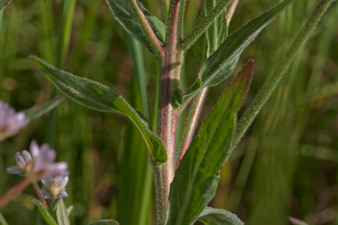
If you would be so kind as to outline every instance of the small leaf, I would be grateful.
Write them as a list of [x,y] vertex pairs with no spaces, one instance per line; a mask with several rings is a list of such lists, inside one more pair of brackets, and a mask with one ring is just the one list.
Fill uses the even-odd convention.
[[59,199],[55,201],[57,201],[56,206],[56,214],[59,225],[70,225],[70,221],[69,220],[67,211],[66,207],[62,198]]
[[50,225],[58,225],[55,221],[51,215],[48,211],[40,201],[36,199],[32,199],[33,203],[37,206],[43,217],[46,223]]
[[[228,30],[226,18],[227,10],[225,9],[213,22],[208,28],[205,32],[196,42],[193,47],[196,56],[200,61],[204,61],[208,57],[220,46],[220,44],[224,42],[228,34]],[[211,0],[209,1],[205,1],[203,10],[201,12],[195,24],[199,24],[222,0]]]
[[[214,86],[218,84],[232,74],[240,56],[243,51],[266,26],[278,15],[286,9],[289,5],[296,0],[285,0],[274,8],[266,12],[260,16],[252,20],[247,24],[238,30],[231,34],[211,56],[206,61],[201,69],[199,75],[199,79],[194,83],[201,83],[198,88],[192,91],[183,93],[179,98],[175,97],[173,99],[173,105],[178,105],[185,104],[201,90],[205,87],[210,86]],[[196,84],[191,85],[196,87]]]
[[64,99],[64,97],[63,96],[59,96],[40,106],[34,107],[23,111],[28,119],[32,120],[39,117],[53,109],[61,103]]
[[13,0],[0,0],[0,11],[2,9],[11,3]]
[[93,222],[92,222],[88,225],[119,225],[119,223],[117,221],[113,220],[98,220]]
[[198,221],[199,221],[206,225],[244,225],[244,223],[234,214],[228,211],[221,209],[215,209],[210,207],[206,207],[200,214],[198,217]]
[[140,116],[141,113],[134,110],[122,96],[114,92],[106,86],[94,81],[84,78],[78,77],[70,73],[61,70],[55,67],[35,56],[31,55],[29,57],[34,61],[39,68],[52,82],[60,91],[78,103],[90,108],[101,111],[119,113],[126,116],[134,123],[141,133],[146,143],[152,160],[159,163],[165,162],[167,158],[165,148],[161,139],[157,135],[152,132],[147,124],[151,124],[149,121],[145,121]]
[[294,225],[309,225],[307,223],[303,221],[293,217],[289,216],[288,218],[290,222]]
[[71,207],[70,205],[67,209],[67,211],[68,217],[70,215],[74,207],[72,204]]
[[232,142],[236,126],[237,118],[237,113],[244,99],[249,88],[254,68],[254,61],[250,60],[225,91],[211,113],[204,122],[198,135],[192,142],[186,154],[183,158],[175,174],[175,178],[171,185],[169,199],[170,201],[168,221],[167,225],[172,225],[176,224],[187,225],[196,219],[200,213],[214,196],[219,181],[221,168],[231,153]]
[[[143,45],[147,47],[150,52],[154,52],[154,48],[153,50],[149,39],[144,32],[128,0],[106,0],[115,18],[122,26],[125,30],[139,40]],[[166,30],[166,25],[162,22],[155,16],[150,13],[139,1],[138,4],[139,7],[145,16],[154,32],[161,44],[163,44],[165,40]]]

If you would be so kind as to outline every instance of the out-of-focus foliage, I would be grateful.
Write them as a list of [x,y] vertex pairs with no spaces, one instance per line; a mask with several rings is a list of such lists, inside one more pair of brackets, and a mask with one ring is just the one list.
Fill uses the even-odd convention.
[[[338,205],[337,201],[338,177],[336,173],[338,166],[338,101],[337,97],[338,77],[338,34],[336,25],[338,6],[335,2],[293,64],[281,84],[235,151],[229,162],[224,166],[217,194],[210,206],[228,210],[235,213],[247,224],[288,224],[288,216],[299,218],[310,224],[338,224]],[[123,152],[131,146],[139,146],[142,150],[136,159],[142,167],[148,160],[146,149],[127,119],[122,116],[92,111],[67,100],[58,106],[53,148],[58,152],[59,160],[67,161],[70,167],[70,180],[67,191],[70,196],[65,201],[66,205],[75,204],[70,216],[72,224],[85,224],[100,218],[117,218],[117,198],[124,191],[119,188],[124,178],[140,173],[139,164],[126,165]],[[52,97],[53,89],[49,81],[41,74],[27,57],[31,53],[55,64],[57,56],[56,48],[60,33],[63,0],[33,1],[15,1],[4,9],[0,27],[0,98],[19,111],[45,102]],[[70,45],[63,69],[103,83],[124,97],[140,111],[145,111],[139,94],[129,93],[130,89],[138,90],[134,59],[128,50],[124,31],[114,19],[105,1],[89,0],[77,0],[72,24]],[[242,54],[236,73],[250,57],[256,61],[256,69],[249,94],[242,108],[245,109],[274,68],[281,56],[286,50],[316,5],[317,1],[298,0],[280,17],[266,28]],[[31,139],[36,139],[42,144],[51,128],[47,125],[48,115],[34,121],[18,135],[0,143],[0,195],[6,193],[12,186],[20,181],[20,177],[7,175],[4,169],[14,163],[14,153],[28,147]],[[31,186],[1,211],[9,224],[43,224],[37,209],[31,201],[34,195]],[[242,0],[229,27],[229,34],[278,3],[266,0]],[[153,95],[158,69],[155,58],[144,47],[142,55],[138,55],[144,62],[149,110],[153,104]],[[200,63],[191,49],[187,54],[184,71],[185,89],[196,80]],[[202,0],[188,0],[184,34],[191,30],[202,7]],[[202,117],[207,115],[229,81],[227,80],[219,86],[210,89]],[[143,0],[144,5],[156,16],[162,16],[156,0]],[[129,185],[133,190],[146,181],[136,177]],[[150,203],[143,210],[152,208]],[[146,198],[153,199],[150,193]],[[150,215],[143,221],[149,221]]]

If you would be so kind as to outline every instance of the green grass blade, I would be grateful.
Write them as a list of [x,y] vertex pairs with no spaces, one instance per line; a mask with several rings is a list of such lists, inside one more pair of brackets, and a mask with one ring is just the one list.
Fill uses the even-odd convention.
[[62,13],[61,24],[58,37],[57,61],[56,63],[57,67],[63,68],[64,67],[64,63],[68,52],[71,34],[72,28],[73,19],[75,10],[76,2],[76,0],[69,0],[63,2],[63,8]]
[[239,123],[238,126],[235,137],[235,143],[238,143],[261,109],[277,86],[283,76],[289,67],[294,58],[309,37],[313,30],[333,1],[334,0],[322,0],[318,5],[313,13],[296,38],[288,50],[282,58],[274,72],[269,78],[260,91],[251,105],[246,111]]
[[[130,124],[127,127],[125,137],[125,145],[122,157],[120,180],[119,187],[121,191],[118,192],[117,201],[117,220],[122,224],[126,224],[145,225],[149,224],[149,220],[150,216],[152,199],[151,200],[152,188],[152,169],[147,156],[146,146],[142,142],[142,138],[136,128]],[[131,92],[130,94],[131,104],[134,108],[144,112],[147,117],[148,113],[148,109],[146,87],[146,81],[144,64],[142,54],[142,46],[136,39],[127,34],[126,33],[126,38],[129,51],[130,51],[134,61],[134,74],[131,83]]]

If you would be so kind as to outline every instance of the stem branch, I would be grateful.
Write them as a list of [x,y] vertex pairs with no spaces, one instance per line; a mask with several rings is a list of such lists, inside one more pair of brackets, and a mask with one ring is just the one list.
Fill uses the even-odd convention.
[[160,56],[162,55],[164,51],[162,46],[160,42],[154,32],[149,23],[147,19],[141,10],[138,5],[137,0],[129,0],[130,3],[134,12],[137,17],[139,22],[141,25],[144,32],[148,38],[150,43],[151,43],[153,48],[158,56]]
[[1,198],[0,199],[0,209],[13,199],[15,197],[19,194],[29,185],[30,182],[27,178],[22,181],[16,186],[13,188],[6,194]]
[[48,206],[41,192],[37,183],[38,182],[32,182],[32,185],[41,202],[42,202],[46,209],[48,210]]

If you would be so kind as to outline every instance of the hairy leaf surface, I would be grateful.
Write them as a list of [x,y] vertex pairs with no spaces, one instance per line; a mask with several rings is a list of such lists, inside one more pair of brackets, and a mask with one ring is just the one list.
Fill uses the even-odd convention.
[[215,209],[210,207],[206,207],[201,213],[198,217],[198,221],[206,225],[244,225],[244,223],[234,214],[228,211],[221,209]]
[[220,177],[220,171],[224,163],[230,154],[229,150],[231,149],[237,120],[237,113],[244,99],[249,88],[254,68],[254,62],[250,60],[225,91],[219,100],[214,109],[204,122],[198,135],[192,142],[186,154],[183,158],[176,172],[175,177],[170,190],[170,206],[168,221],[168,225],[175,224],[188,225],[197,218],[200,213],[214,196]]
[[[128,0],[107,0],[107,2],[110,7],[113,14],[116,19],[122,26],[125,30],[139,40],[142,44],[146,46],[150,52],[154,52],[154,48],[153,50],[149,39],[144,32],[141,25],[138,20],[138,19],[133,10]],[[139,7],[145,16],[154,32],[161,44],[163,44],[165,40],[166,29],[166,25],[155,16],[150,13],[142,4],[143,3],[138,2]]]
[[[193,47],[195,54],[200,61],[204,61],[209,56],[220,46],[220,44],[224,42],[227,36],[228,32],[226,17],[227,10],[225,9],[213,22],[205,32],[196,42]],[[222,0],[210,0],[205,2],[204,7],[199,16],[195,24],[199,24]]]
[[92,222],[88,225],[119,225],[119,223],[117,221],[113,220],[99,220],[97,221]]
[[56,215],[59,225],[70,225],[70,222],[68,216],[67,209],[62,198],[61,198],[57,200],[56,207]]
[[35,56],[31,55],[30,57],[53,84],[62,92],[73,100],[85,106],[99,111],[119,113],[128,117],[137,127],[140,131],[146,143],[152,160],[161,163],[166,161],[166,152],[162,140],[150,130],[150,123],[141,113],[134,110],[122,96],[114,92],[106,86],[94,81],[85,78],[79,77],[59,69]]
[[47,224],[52,225],[58,225],[54,219],[48,211],[40,201],[36,199],[32,199],[33,203],[37,206],[44,219]]
[[203,88],[209,86],[215,86],[232,74],[240,56],[243,51],[256,37],[261,31],[292,3],[296,0],[285,0],[277,6],[266,12],[260,16],[252,20],[247,24],[230,35],[221,45],[205,62],[200,71],[198,80],[184,93],[178,90],[175,91],[174,98],[174,105],[178,106],[187,102],[199,92]]

